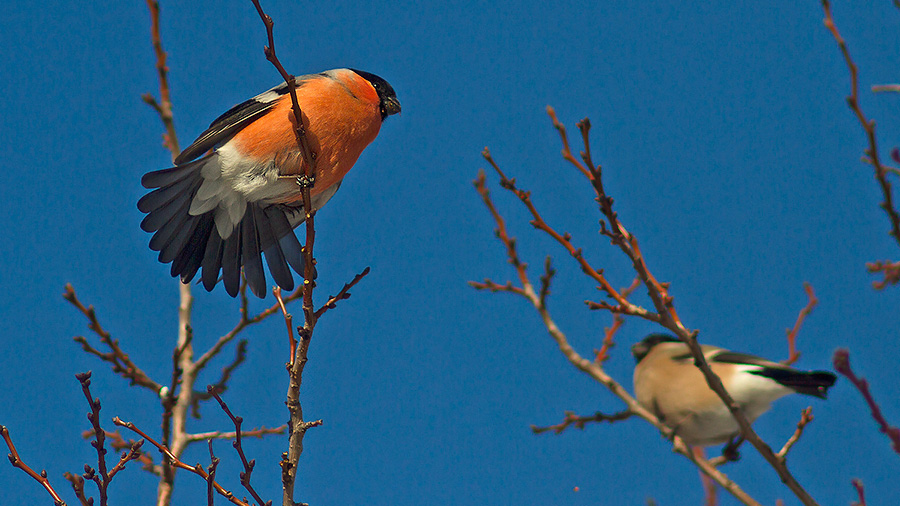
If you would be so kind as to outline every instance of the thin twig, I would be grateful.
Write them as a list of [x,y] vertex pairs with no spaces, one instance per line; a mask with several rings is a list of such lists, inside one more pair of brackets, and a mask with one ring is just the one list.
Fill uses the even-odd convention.
[[871,262],[866,264],[867,271],[871,273],[877,273],[879,272],[883,274],[883,280],[873,282],[873,288],[877,290],[881,290],[890,285],[894,285],[900,282],[900,262],[884,261],[878,260],[880,261]]
[[851,482],[857,493],[859,501],[852,504],[855,506],[866,506],[866,502],[865,498],[864,489],[862,482],[858,479],[854,478]]
[[159,2],[155,0],[147,0],[147,4],[150,11],[151,21],[151,38],[156,58],[156,66],[160,87],[160,97],[159,102],[149,93],[143,95],[143,100],[156,110],[166,130],[164,137],[164,146],[171,151],[173,160],[179,154],[180,150],[174,123],[168,80],[167,54],[163,48],[160,35],[159,14],[160,10]]
[[[516,243],[515,238],[509,236],[506,229],[505,221],[499,213],[493,203],[486,182],[486,177],[483,170],[479,170],[477,178],[473,183],[488,209],[497,224],[495,234],[506,247],[508,260],[510,264],[514,267],[519,278],[520,283],[524,283],[527,279],[527,264],[523,263],[519,258],[515,247]],[[487,289],[493,291],[513,291],[514,287],[510,281],[505,285],[498,285],[487,279],[482,283],[470,282],[469,284],[477,289]],[[519,294],[524,295],[524,291]]]
[[797,424],[797,428],[791,437],[786,442],[780,451],[775,454],[781,459],[784,460],[790,450],[799,440],[805,428],[814,418],[812,415],[812,407],[807,407],[802,411],[800,420]]
[[273,289],[273,293],[277,303],[276,307],[280,307],[284,318],[287,329],[289,340],[289,354],[288,367],[291,371],[295,358],[297,346],[297,341],[294,336],[293,331],[293,316],[288,312],[284,301],[281,294],[282,292],[280,287],[276,286]]
[[499,292],[507,292],[522,296],[526,295],[525,291],[520,287],[514,286],[511,281],[510,281],[503,285],[501,285],[489,279],[486,279],[482,282],[469,281],[468,284],[478,290],[486,290],[494,293]]
[[[226,403],[215,390],[213,386],[209,386],[208,391],[218,402],[222,408],[232,421],[235,427],[235,440],[232,445],[236,450],[241,460],[244,469],[240,474],[240,482],[256,501],[261,505],[270,506],[273,501],[263,501],[250,483],[252,472],[255,466],[255,459],[248,461],[243,450],[241,427],[243,419],[232,414]],[[210,445],[212,440],[210,438]]]
[[[235,351],[235,356],[231,363],[222,368],[220,379],[211,385],[216,393],[223,394],[227,389],[227,384],[234,370],[244,362],[246,358],[246,351],[248,343],[246,339],[241,339],[237,344]],[[195,402],[193,408],[195,417],[199,417],[199,402],[212,398],[212,395],[208,392],[209,388],[203,392],[197,391],[194,395]]]
[[[113,421],[115,425],[123,427],[136,433],[159,450],[163,457],[163,460],[177,468],[186,470],[199,476],[203,479],[207,481],[209,474],[203,469],[202,465],[190,466],[179,460],[171,450],[150,437],[132,423],[123,421],[119,417],[115,417]],[[227,490],[218,483],[213,481],[212,485],[218,493],[227,499],[232,503],[241,506],[250,506],[248,503],[237,498],[234,494]]]
[[[529,192],[521,190],[517,187],[514,179],[508,178],[493,159],[489,151],[486,147],[482,152],[482,155],[500,177],[500,185],[518,197],[532,215],[532,226],[546,233],[564,247],[569,254],[576,260],[584,273],[599,284],[601,289],[610,297],[616,301],[622,312],[635,315],[656,322],[659,320],[655,314],[629,302],[614,288],[605,277],[602,270],[595,269],[584,257],[581,248],[577,248],[572,244],[570,234],[558,232],[545,222],[532,201]],[[480,176],[476,183],[476,189],[480,183],[484,188],[484,178]],[[485,195],[479,187],[479,192],[485,199]]]
[[210,464],[207,469],[207,475],[206,479],[207,483],[207,502],[208,506],[214,506],[214,499],[215,495],[214,492],[215,476],[219,460],[213,453],[212,440],[211,438],[208,442],[208,447],[210,458]]
[[822,0],[822,5],[825,16],[823,22],[837,43],[850,74],[851,84],[851,91],[846,100],[848,105],[856,117],[865,132],[868,142],[868,146],[864,151],[875,170],[875,176],[881,188],[884,199],[881,206],[888,216],[891,224],[891,235],[900,245],[900,215],[894,207],[892,187],[887,178],[887,171],[881,163],[876,139],[875,122],[866,117],[860,106],[858,69],[851,56],[845,41],[839,32],[833,17],[829,0]]
[[[132,440],[126,441],[118,431],[105,431],[106,437],[110,439],[111,446],[114,450],[119,451],[128,450],[128,453],[132,453],[136,448],[139,449],[143,446],[143,440],[136,441]],[[142,465],[142,469],[157,476],[161,476],[162,470],[160,466],[155,465],[150,455],[144,452],[140,451],[135,455],[133,460],[138,460]],[[86,439],[94,436],[94,431],[90,430],[85,432],[81,435]]]
[[106,506],[108,500],[107,491],[110,479],[106,464],[105,433],[101,427],[99,421],[101,408],[99,399],[94,399],[90,393],[91,372],[75,374],[92,411],[86,416],[91,423],[93,428],[95,440],[91,445],[96,449],[98,466],[99,476],[94,473],[87,465],[85,466],[86,472],[90,474],[97,485],[100,496],[100,506]]
[[[615,335],[625,322],[625,320],[621,313],[614,313],[613,322],[611,326],[604,329],[604,338],[600,349],[595,351],[595,362],[601,364],[609,359],[609,353],[611,349],[615,344],[613,340]],[[630,286],[620,290],[620,294],[627,299],[640,284],[640,278],[636,277]]]
[[893,450],[900,455],[900,428],[890,425],[885,418],[870,391],[868,381],[863,378],[856,375],[850,365],[849,351],[845,349],[838,349],[833,356],[833,364],[836,371],[850,380],[853,385],[857,388],[870,408],[872,417],[879,426],[879,430],[887,436],[891,441]]
[[69,481],[79,501],[82,506],[92,506],[93,501],[85,495],[84,486],[85,479],[79,475],[67,472],[65,472],[63,476]]
[[[213,431],[211,432],[189,434],[188,438],[190,442],[203,441],[211,439],[224,440],[228,440],[235,439],[237,435],[234,431]],[[256,438],[261,439],[267,435],[278,435],[286,433],[287,425],[282,425],[278,427],[269,428],[265,426],[241,432],[242,438]]]
[[564,421],[558,424],[544,427],[532,425],[531,429],[536,434],[552,431],[557,434],[564,432],[568,427],[573,426],[578,429],[583,430],[588,423],[598,423],[605,422],[612,423],[628,419],[635,415],[628,410],[608,415],[600,412],[587,416],[580,416],[573,412],[569,411],[564,411]]
[[549,255],[545,258],[544,267],[544,273],[540,278],[539,298],[543,304],[545,304],[550,294],[550,288],[552,280],[556,273],[556,271],[552,265],[552,259]]
[[[650,317],[638,315],[655,322],[661,323],[660,319],[669,320],[671,325],[683,327],[674,306],[674,299],[668,294],[668,284],[659,282],[651,272],[640,249],[637,238],[626,230],[612,206],[614,201],[606,192],[602,180],[602,168],[598,165],[594,165],[589,155],[589,139],[590,121],[586,118],[577,123],[585,147],[582,153],[582,159],[586,165],[587,177],[594,190],[601,211],[607,222],[601,221],[601,233],[606,236],[628,256],[632,263],[634,269],[648,290],[648,294],[655,306],[657,314],[649,313]],[[564,127],[558,120],[552,107],[547,107],[547,112],[556,129],[560,132],[565,151],[569,149]],[[576,163],[576,167],[583,173],[582,166]],[[606,222],[610,223],[606,229]],[[631,313],[620,311],[626,314]]]
[[46,470],[42,470],[39,474],[22,461],[16,449],[6,426],[0,425],[0,435],[4,439],[9,450],[8,459],[13,466],[20,469],[39,483],[48,493],[53,498],[55,506],[65,506],[66,504],[52,486],[49,481]]
[[900,92],[900,84],[888,84],[884,85],[874,85],[870,88],[873,93],[888,92]]
[[796,340],[800,329],[806,318],[819,302],[815,295],[812,285],[808,282],[804,282],[804,289],[808,298],[808,303],[799,313],[793,328],[786,330],[788,344],[789,346],[789,358],[782,362],[786,365],[792,365],[799,359],[801,354],[796,350]]
[[[220,353],[222,349],[249,326],[259,323],[278,312],[280,307],[278,302],[252,317],[248,317],[246,304],[242,302],[241,310],[241,316],[238,322],[232,330],[219,338],[214,345],[199,358],[195,363],[195,367],[202,370],[212,359]],[[287,304],[302,297],[302,287],[296,290],[283,299],[283,303]]]
[[367,266],[363,271],[358,274],[348,283],[344,285],[337,295],[331,296],[325,304],[314,313],[317,319],[321,317],[326,311],[335,308],[337,301],[349,299],[351,295],[348,291],[365,277],[370,272],[370,268]]
[[100,338],[100,342],[104,344],[111,350],[107,353],[101,352],[90,345],[84,336],[78,336],[73,339],[79,343],[84,351],[95,356],[112,365],[113,372],[129,380],[132,385],[137,385],[151,390],[155,393],[159,393],[163,386],[153,380],[130,359],[129,355],[122,350],[118,340],[112,339],[111,334],[103,328],[100,324],[93,306],[85,306],[78,298],[72,284],[66,284],[63,298],[79,310],[88,320],[88,328]]

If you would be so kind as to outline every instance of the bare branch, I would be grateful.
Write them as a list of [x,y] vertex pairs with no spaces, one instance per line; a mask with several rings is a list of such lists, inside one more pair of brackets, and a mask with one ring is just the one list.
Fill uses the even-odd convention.
[[[614,313],[634,315],[659,324],[673,332],[688,345],[695,362],[712,390],[722,399],[740,428],[742,434],[770,464],[782,480],[806,506],[817,504],[790,473],[784,463],[754,431],[738,405],[725,389],[721,381],[711,370],[696,339],[697,331],[688,330],[682,323],[675,308],[668,283],[659,282],[651,272],[640,248],[636,237],[627,230],[612,207],[613,200],[606,193],[602,183],[600,167],[592,164],[589,146],[590,121],[584,120],[578,123],[585,146],[580,163],[571,154],[564,128],[556,119],[554,125],[560,133],[564,145],[563,156],[587,177],[596,193],[601,212],[607,220],[601,222],[601,234],[608,237],[631,261],[634,269],[647,291],[656,311],[650,312],[631,303],[607,282],[601,271],[590,266],[584,259],[580,249],[573,247],[568,234],[559,234],[544,222],[531,200],[529,193],[516,187],[515,180],[507,178],[486,150],[482,153],[501,178],[501,186],[515,194],[532,215],[532,225],[555,239],[578,261],[584,273],[599,283],[600,288],[617,303],[588,302],[588,307],[608,310]],[[561,350],[577,368],[589,374],[628,404],[629,409],[662,429],[663,434],[671,437],[672,431],[649,413],[638,411],[639,407],[617,382],[604,373],[599,364],[586,361],[575,353],[554,323],[525,275],[520,288],[538,311],[551,335],[556,339]],[[757,503],[716,470],[708,461],[694,458],[690,451],[681,452],[706,473],[746,504]],[[673,439],[677,451],[685,444],[678,438]],[[555,120],[553,109],[548,107],[548,114]]]
[[866,117],[859,104],[859,86],[858,69],[850,54],[846,43],[840,34],[832,16],[829,0],[822,0],[822,5],[825,16],[824,25],[832,35],[838,45],[850,74],[851,82],[851,91],[846,100],[848,105],[856,117],[865,132],[868,142],[868,146],[864,151],[875,170],[875,176],[881,188],[884,199],[881,206],[888,216],[891,224],[891,235],[900,245],[900,215],[894,207],[892,187],[887,178],[887,171],[881,162],[876,139],[875,122]]
[[870,391],[868,381],[863,378],[856,376],[850,365],[849,351],[845,349],[839,349],[834,353],[833,360],[833,364],[836,371],[842,375],[848,378],[861,394],[871,410],[871,415],[878,425],[880,431],[886,435],[891,441],[893,450],[900,455],[900,428],[892,426],[886,420]]
[[326,311],[335,307],[338,301],[348,299],[351,295],[349,290],[365,277],[370,272],[370,268],[366,267],[362,272],[358,274],[348,283],[344,285],[337,295],[331,296],[325,304],[315,312],[316,319],[320,318]]
[[294,336],[293,331],[293,317],[287,310],[285,302],[282,298],[280,287],[276,286],[272,289],[277,302],[276,307],[280,307],[286,324],[289,341],[289,351],[290,355],[288,360],[288,364],[291,369],[294,363],[297,346],[297,341]]
[[79,501],[82,506],[92,506],[93,501],[85,495],[84,486],[85,479],[79,475],[66,472],[65,471],[64,476],[70,483]]
[[797,424],[797,427],[794,433],[786,442],[780,451],[775,455],[783,460],[786,458],[787,454],[790,450],[799,440],[805,428],[814,418],[812,415],[812,407],[807,407],[802,411],[800,420]]
[[146,0],[151,16],[151,38],[156,58],[156,67],[158,75],[160,88],[160,98],[158,102],[148,93],[143,95],[143,100],[156,110],[166,130],[164,137],[164,146],[171,151],[173,161],[180,151],[175,128],[168,82],[168,68],[166,63],[167,55],[163,48],[160,35],[159,14],[159,3],[155,0]]
[[583,430],[586,424],[606,422],[611,423],[628,419],[635,414],[628,410],[608,415],[597,411],[594,415],[584,416],[580,416],[575,413],[570,411],[566,411],[564,420],[559,424],[544,427],[540,427],[533,425],[531,427],[532,431],[536,434],[544,433],[550,431],[560,434],[570,426]]
[[[249,326],[263,321],[272,315],[277,313],[280,307],[278,302],[275,304],[252,317],[248,317],[248,301],[243,297],[240,310],[241,317],[233,329],[226,334],[220,337],[213,346],[200,357],[194,364],[195,368],[202,369],[216,356],[221,352],[223,348]],[[296,290],[283,299],[283,303],[287,304],[302,297],[302,287]]]
[[[668,293],[669,285],[658,281],[652,273],[641,251],[636,237],[627,231],[612,208],[613,199],[606,194],[601,179],[602,173],[599,167],[588,166],[591,184],[596,193],[601,212],[610,224],[611,230],[600,230],[631,260],[633,268],[646,288],[657,312],[654,317],[645,319],[657,322],[677,335],[689,348],[695,364],[703,374],[710,388],[722,399],[740,428],[742,436],[766,459],[786,485],[807,506],[812,506],[817,504],[790,473],[785,464],[755,432],[738,404],[727,391],[718,376],[711,370],[697,340],[698,331],[687,329],[682,323],[674,306],[674,298]],[[582,120],[579,124],[584,142],[589,145],[588,131],[590,127],[589,120]],[[549,108],[548,113],[554,118],[553,110]],[[616,299],[620,306],[625,306],[620,299]],[[584,155],[583,160],[590,161],[589,157]]]
[[[516,251],[516,240],[508,235],[505,222],[499,213],[491,200],[490,193],[487,187],[485,174],[483,170],[479,170],[477,178],[473,183],[476,189],[481,196],[483,201],[497,224],[495,234],[506,247],[507,251],[508,261],[515,268],[521,283],[527,278],[527,264],[523,263],[519,258]],[[495,291],[493,288],[479,286],[470,282],[470,284],[478,289],[488,289]],[[495,285],[486,280],[485,279],[485,284]],[[511,282],[506,285],[512,287]]]
[[[606,373],[600,364],[581,357],[570,345],[567,338],[553,320],[546,306],[534,289],[525,269],[525,264],[520,261],[516,249],[514,240],[510,238],[506,231],[505,221],[496,209],[485,186],[483,172],[480,172],[475,185],[495,220],[497,226],[496,235],[506,247],[510,263],[515,266],[522,285],[520,294],[534,306],[547,330],[563,354],[572,365],[603,385],[626,404],[628,411],[652,424],[664,435],[673,440],[673,450],[689,459],[700,469],[747,506],[760,506],[757,502],[724,474],[704,459],[695,456],[679,437],[653,414],[642,406],[629,394],[627,390]],[[619,295],[625,305],[630,303]],[[502,180],[512,182],[501,175]],[[477,289],[479,284],[474,282]],[[613,292],[618,293],[610,287]]]
[[[492,157],[489,151],[486,147],[481,154],[495,170],[501,179],[500,185],[517,196],[526,207],[533,217],[531,224],[536,228],[546,233],[564,247],[567,251],[578,263],[584,273],[599,284],[601,288],[608,296],[612,298],[630,314],[636,315],[654,322],[658,321],[656,315],[640,307],[630,303],[616,290],[612,286],[604,276],[602,271],[591,266],[583,256],[581,248],[576,248],[571,241],[571,237],[568,233],[562,234],[558,232],[546,223],[531,200],[529,192],[521,190],[516,186],[514,179],[508,179]],[[520,269],[524,274],[524,266]],[[515,246],[514,242],[509,244]]]
[[147,388],[158,394],[162,388],[160,384],[152,380],[143,370],[139,368],[121,348],[118,340],[113,340],[110,333],[105,330],[100,324],[93,306],[85,306],[78,298],[71,284],[66,284],[63,298],[79,310],[88,320],[88,328],[100,338],[101,343],[105,344],[111,351],[107,353],[101,352],[91,346],[83,336],[78,336],[73,339],[79,343],[84,351],[95,356],[112,365],[113,372],[129,380],[131,384]]
[[868,272],[872,273],[883,272],[883,280],[873,282],[873,287],[877,290],[881,290],[890,285],[894,285],[900,282],[900,262],[882,261],[878,261],[867,263],[866,266]]
[[503,285],[498,284],[489,279],[485,279],[484,282],[479,282],[469,281],[468,284],[478,290],[485,290],[493,292],[507,292],[527,297],[527,295],[523,289],[519,287],[513,286],[511,281],[509,281]]
[[806,318],[816,306],[818,302],[811,284],[804,282],[804,289],[808,298],[808,303],[800,312],[796,321],[792,329],[787,329],[786,331],[789,348],[789,358],[782,362],[786,365],[792,365],[800,358],[800,354],[796,348],[796,340],[800,329]]
[[[111,447],[116,451],[128,450],[128,452],[122,452],[127,455],[131,454],[134,449],[140,449],[143,444],[143,440],[136,441],[132,440],[126,441],[118,431],[104,431],[107,438],[109,438]],[[138,451],[131,460],[138,460],[142,465],[142,469],[159,477],[162,475],[162,467],[154,465],[151,456],[144,452]],[[86,439],[94,437],[94,429],[83,432],[82,436]]]
[[859,501],[852,504],[855,506],[866,506],[866,502],[865,498],[864,489],[862,482],[858,479],[853,479],[851,482],[855,489],[856,489]]
[[[221,374],[219,381],[211,385],[216,393],[223,394],[227,389],[227,382],[229,381],[234,370],[244,362],[246,358],[246,350],[248,342],[245,338],[238,342],[235,352],[235,356],[231,363],[223,368]],[[196,391],[194,394],[194,402],[193,409],[195,418],[199,418],[199,402],[213,398],[208,389],[204,392]]]
[[[269,428],[265,426],[241,432],[242,439],[250,437],[261,439],[267,435],[278,435],[286,433],[287,425],[283,425],[273,428]],[[214,431],[202,433],[189,434],[188,438],[190,442],[203,441],[211,439],[228,440],[237,438],[237,432],[230,432]]]
[[117,463],[109,472],[109,477],[110,481],[120,470],[124,469],[126,463],[132,460],[139,460],[142,455],[141,448],[145,440],[139,440],[139,441],[131,445],[128,452],[124,452]]
[[100,411],[100,404],[99,399],[94,399],[90,392],[91,375],[90,371],[85,373],[75,374],[81,384],[83,392],[91,409],[87,416],[92,425],[94,433],[95,440],[92,444],[97,452],[98,469],[100,473],[98,477],[87,465],[85,468],[97,485],[99,490],[101,506],[106,506],[108,500],[107,493],[110,477],[107,469],[105,456],[108,451],[104,448],[105,434],[99,423]]
[[[150,437],[132,423],[123,421],[119,417],[115,417],[113,421],[115,425],[129,429],[137,434],[157,448],[162,455],[164,461],[179,469],[183,469],[199,476],[206,481],[209,475],[200,464],[192,467],[179,460],[170,449],[164,446]],[[219,483],[213,481],[212,485],[218,493],[227,499],[232,503],[241,506],[250,506],[248,503],[239,499],[232,493],[223,488]]]
[[540,278],[540,283],[539,298],[543,304],[546,304],[547,299],[550,294],[550,286],[553,278],[556,273],[555,269],[552,266],[552,260],[550,256],[545,257],[544,269],[544,273]]
[[[173,364],[172,385],[164,392],[159,392],[162,398],[164,410],[162,429],[164,441],[176,455],[181,455],[187,443],[185,437],[185,426],[188,410],[193,404],[193,385],[199,370],[192,367],[193,354],[190,325],[193,301],[190,285],[179,281],[178,335],[175,360]],[[162,44],[160,32],[160,8],[158,0],[147,0],[151,23],[151,39],[155,54],[160,96],[158,101],[149,93],[143,94],[143,100],[156,111],[166,131],[163,144],[169,150],[173,161],[177,158],[180,148],[175,127],[168,78],[167,56]],[[174,481],[174,469],[164,460],[161,466],[162,473],[158,490],[157,506],[166,506],[170,504]],[[179,381],[182,386],[176,398],[175,389]]]
[[208,442],[208,448],[211,462],[207,469],[207,475],[206,479],[207,483],[207,502],[208,506],[214,506],[214,488],[216,471],[219,461],[219,459],[213,454],[212,442],[211,438]]
[[[261,505],[270,506],[273,501],[263,501],[259,495],[252,486],[250,482],[253,469],[255,465],[255,459],[248,461],[243,450],[241,427],[243,418],[234,416],[226,404],[215,390],[213,386],[209,386],[208,391],[218,402],[222,408],[232,421],[235,427],[235,440],[232,445],[236,450],[244,467],[244,471],[240,473],[240,482],[256,501]],[[212,440],[210,438],[210,446]]]
[[888,84],[884,85],[873,85],[870,90],[874,93],[887,92],[893,92],[895,93],[900,92],[900,84]]
[[[604,329],[604,337],[601,348],[595,351],[595,362],[601,364],[609,359],[609,352],[615,344],[613,340],[616,333],[626,321],[620,312],[611,311],[614,313],[613,322],[611,326]],[[636,277],[630,286],[620,290],[620,293],[627,299],[640,284],[640,279]]]
[[51,485],[47,476],[47,472],[43,469],[39,474],[22,461],[16,449],[6,426],[0,425],[0,435],[4,439],[9,450],[8,458],[12,466],[20,469],[39,483],[48,493],[53,498],[55,506],[65,506],[66,504]]

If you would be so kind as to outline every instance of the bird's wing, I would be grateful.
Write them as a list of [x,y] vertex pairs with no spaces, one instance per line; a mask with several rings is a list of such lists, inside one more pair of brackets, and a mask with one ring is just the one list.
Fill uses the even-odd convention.
[[[287,83],[282,83],[267,91],[233,107],[212,122],[208,129],[201,134],[193,143],[181,152],[175,160],[175,164],[179,165],[195,159],[217,146],[226,142],[239,131],[254,121],[265,115],[276,105],[281,97],[288,93]],[[300,87],[309,80],[319,75],[307,75],[296,78],[296,87]]]
[[709,358],[711,362],[734,364],[753,365],[767,368],[790,369],[781,364],[752,355],[725,350],[722,350]]

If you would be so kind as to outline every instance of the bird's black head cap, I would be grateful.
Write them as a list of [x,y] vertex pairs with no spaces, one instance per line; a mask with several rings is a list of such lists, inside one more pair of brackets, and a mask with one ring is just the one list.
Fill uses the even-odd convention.
[[356,69],[350,69],[368,81],[375,89],[380,99],[380,110],[383,121],[387,116],[398,113],[402,110],[394,90],[390,84],[382,78],[374,74]]
[[637,363],[638,363],[657,345],[664,342],[681,342],[679,339],[671,335],[659,333],[649,335],[642,340],[631,347],[631,351]]

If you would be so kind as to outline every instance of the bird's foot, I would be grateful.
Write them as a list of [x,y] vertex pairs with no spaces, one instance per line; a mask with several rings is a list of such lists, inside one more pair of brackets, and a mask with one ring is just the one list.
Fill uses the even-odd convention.
[[723,449],[722,456],[726,461],[731,462],[736,462],[740,460],[740,454],[738,450],[739,446],[744,442],[744,438],[741,436],[739,436],[730,440]]
[[299,187],[304,189],[313,187],[315,183],[315,175],[307,176],[306,174],[296,177],[296,182]]

